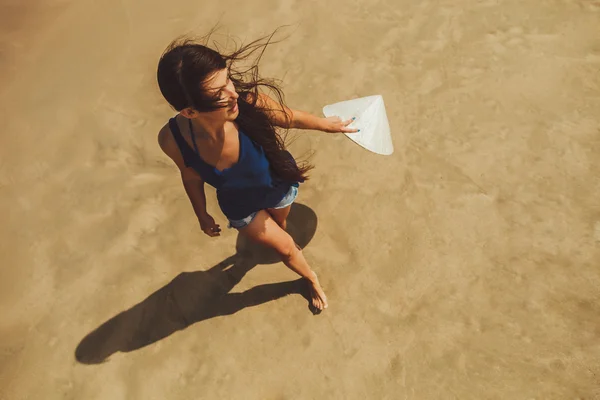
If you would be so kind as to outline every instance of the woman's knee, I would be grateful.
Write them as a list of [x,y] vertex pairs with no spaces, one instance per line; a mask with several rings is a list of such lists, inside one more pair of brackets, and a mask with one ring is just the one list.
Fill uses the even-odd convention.
[[291,237],[288,237],[284,242],[279,244],[275,249],[280,256],[284,262],[292,259],[296,254],[296,253],[300,251]]
[[276,251],[284,261],[290,259],[294,256],[298,249],[293,238],[279,226],[272,216],[267,211],[260,211],[251,223],[240,231],[251,239]]

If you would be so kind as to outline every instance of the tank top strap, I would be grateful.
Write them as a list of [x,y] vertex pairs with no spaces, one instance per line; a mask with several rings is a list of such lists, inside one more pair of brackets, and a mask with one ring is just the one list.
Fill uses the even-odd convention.
[[[189,125],[189,129],[192,134],[191,135],[193,146],[195,153],[199,155],[200,154],[198,148],[197,143],[195,139],[195,135],[193,133],[193,128],[192,124],[191,119],[188,119]],[[200,158],[201,160],[201,157]]]
[[170,129],[184,160],[184,164],[188,167],[192,166],[194,158],[194,153],[183,137],[180,130],[175,118],[171,118],[169,121],[169,125]]

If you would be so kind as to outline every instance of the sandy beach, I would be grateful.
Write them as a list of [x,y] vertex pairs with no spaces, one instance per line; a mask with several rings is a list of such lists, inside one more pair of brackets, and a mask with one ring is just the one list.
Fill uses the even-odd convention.
[[[600,399],[600,2],[595,0],[487,0],[235,1],[37,0],[32,2],[0,1],[0,122],[0,204],[3,218],[0,240],[0,400],[367,399],[546,399]],[[281,27],[282,42],[268,48],[261,63],[262,75],[281,80],[288,106],[321,115],[323,105],[379,93],[384,99],[396,152],[388,157],[368,152],[341,134],[294,130],[290,151],[298,158],[313,151],[311,180],[302,185],[290,218],[290,232],[319,276],[329,298],[330,308],[315,317],[309,310],[302,282],[269,252],[251,245],[230,228],[218,239],[202,234],[174,164],[159,150],[156,133],[174,113],[160,95],[156,81],[157,60],[172,39],[186,33],[202,35],[219,23],[215,40],[225,45],[227,40],[250,41]],[[211,189],[207,189],[208,209],[222,227],[227,225]]]

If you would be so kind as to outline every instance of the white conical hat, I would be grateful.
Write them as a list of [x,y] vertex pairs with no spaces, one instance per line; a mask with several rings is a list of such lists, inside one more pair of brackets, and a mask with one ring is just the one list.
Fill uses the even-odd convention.
[[370,96],[341,102],[325,106],[322,111],[326,117],[337,116],[344,120],[356,118],[349,127],[360,129],[360,132],[345,134],[352,140],[361,146],[373,152],[383,155],[389,155],[393,153],[393,144],[391,138],[390,130],[383,99],[381,95]]

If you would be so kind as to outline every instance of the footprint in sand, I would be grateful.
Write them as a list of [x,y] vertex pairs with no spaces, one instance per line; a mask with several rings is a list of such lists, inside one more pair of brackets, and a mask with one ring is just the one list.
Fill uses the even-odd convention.
[[461,86],[469,85],[475,82],[485,71],[485,66],[480,59],[473,58],[467,58],[462,65],[456,69],[455,74],[461,78]]
[[592,12],[600,12],[600,1],[598,0],[580,0],[578,3],[579,6],[585,10]]
[[114,237],[112,246],[110,252],[114,254],[118,254],[129,250],[138,246],[141,242],[144,234],[154,232],[157,228],[167,216],[165,208],[161,199],[157,197],[142,201],[138,204],[133,203],[129,205],[130,209],[129,219],[126,228],[123,233]]
[[519,27],[512,27],[505,30],[499,30],[486,35],[486,41],[489,47],[497,54],[503,54],[510,50],[526,51],[529,48],[523,28]]
[[594,237],[595,241],[600,243],[600,221],[597,221],[594,226]]
[[113,132],[128,133],[136,133],[147,124],[147,119],[133,114],[126,109],[122,109],[104,104],[100,102],[97,107],[98,117],[105,127]]
[[431,70],[433,71],[428,71],[421,81],[421,83],[417,91],[419,94],[424,95],[429,93],[443,85],[443,78],[441,72],[437,70]]

